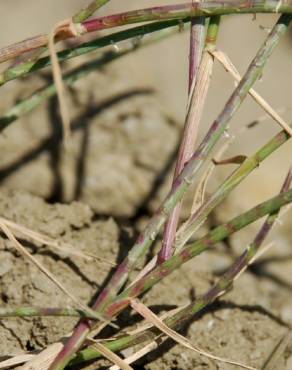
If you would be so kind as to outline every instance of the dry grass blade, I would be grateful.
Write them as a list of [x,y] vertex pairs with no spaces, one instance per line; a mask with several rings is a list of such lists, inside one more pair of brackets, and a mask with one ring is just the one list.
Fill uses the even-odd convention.
[[0,227],[9,240],[11,241],[15,248],[18,252],[29,260],[51,281],[65,294],[81,308],[87,312],[91,313],[94,316],[100,320],[105,321],[105,319],[103,318],[81,302],[60,283],[53,274],[49,271],[35,258],[23,247],[15,237],[7,225],[0,219]]
[[[130,364],[136,361],[157,348],[163,342],[167,339],[167,337],[161,334],[154,339],[156,340],[154,340],[136,352],[124,359],[126,363]],[[134,335],[152,327],[153,327],[153,323],[147,323],[138,327],[139,328],[128,332],[126,333],[129,335]],[[161,315],[161,320],[163,320],[174,315],[176,313],[186,307],[186,305],[174,309],[167,312]],[[121,368],[116,365],[112,365],[109,370],[118,370]]]
[[61,33],[65,28],[68,33],[68,29],[72,32],[72,36],[77,36],[78,33],[71,19],[59,22],[52,30],[49,35],[48,40],[48,45],[52,66],[53,77],[56,88],[59,103],[60,107],[60,111],[63,127],[63,131],[65,143],[69,139],[70,133],[70,117],[68,107],[66,100],[66,93],[65,86],[62,79],[62,74],[56,51],[55,44],[55,39],[56,35]]
[[63,343],[59,342],[50,345],[38,354],[19,369],[20,370],[48,370],[56,355],[63,347]]
[[109,265],[114,268],[117,264],[113,262],[106,259],[90,253],[74,251],[72,246],[68,244],[61,243],[57,240],[55,240],[45,235],[30,229],[24,226],[6,219],[1,217],[0,216],[0,221],[4,222],[7,226],[14,230],[18,232],[22,235],[42,244],[59,250],[64,253],[72,255],[89,260],[94,259]]
[[158,260],[158,256],[156,254],[143,268],[137,275],[134,279],[128,286],[129,287],[133,285],[144,276],[146,276],[150,271],[154,269],[156,265]]
[[279,359],[283,354],[290,341],[292,340],[292,332],[290,329],[280,340],[275,347],[267,360],[261,369],[262,370],[275,370]]
[[241,367],[246,369],[255,370],[255,368],[238,362],[216,356],[209,353],[198,347],[196,347],[189,342],[189,340],[176,332],[163,323],[164,322],[147,307],[137,299],[131,299],[131,307],[141,315],[145,319],[150,322],[165,334],[171,338],[176,342],[191,350],[196,352],[201,355],[211,359],[215,361],[226,363]]
[[29,361],[30,360],[33,358],[35,358],[35,355],[33,354],[19,354],[21,355],[16,355],[10,358],[0,362],[0,369],[3,369],[17,366]]
[[[269,103],[262,98],[260,94],[259,94],[253,89],[249,89],[249,93],[253,98],[270,116],[272,118],[292,137],[292,130],[289,126],[275,110],[271,107]],[[219,50],[209,51],[223,66],[233,77],[238,83],[242,79],[236,68],[228,57],[225,53]]]
[[[124,359],[124,363],[125,362],[128,364],[130,364],[136,361],[157,348],[158,348],[159,344],[158,340],[156,340],[151,342],[133,354]],[[121,368],[117,365],[114,365],[110,367],[109,370],[118,370]]]
[[94,342],[93,347],[95,347],[101,354],[120,368],[120,369],[125,370],[133,370],[133,368],[129,365],[122,359],[113,352],[100,343],[99,342],[91,341]]

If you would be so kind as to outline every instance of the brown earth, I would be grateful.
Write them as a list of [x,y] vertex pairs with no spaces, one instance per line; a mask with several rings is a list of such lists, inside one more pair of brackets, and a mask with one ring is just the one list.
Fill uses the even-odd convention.
[[[177,35],[173,39],[140,51],[88,76],[74,85],[70,92],[70,110],[75,128],[67,150],[62,148],[57,102],[53,99],[9,127],[0,138],[0,149],[3,154],[0,159],[0,215],[65,242],[78,250],[90,252],[117,263],[125,256],[137,233],[165,195],[170,185],[172,166],[184,114],[186,98],[187,35]],[[292,324],[291,229],[291,211],[283,220],[283,225],[277,225],[271,238],[276,245],[258,264],[239,279],[230,293],[191,323],[185,332],[192,342],[214,354],[260,367],[280,339]],[[258,229],[258,223],[233,236],[228,242],[230,249],[223,245],[187,264],[151,290],[144,298],[145,303],[159,313],[179,305],[187,304],[196,295],[205,291],[243,249]],[[11,243],[2,234],[0,241],[0,304],[14,307],[27,305],[63,307],[72,303],[33,266],[14,251]],[[224,202],[212,217],[208,226],[213,226],[272,196],[277,192],[290,164],[291,143],[286,145],[270,158]],[[89,303],[109,274],[111,267],[100,263],[87,261],[32,244],[24,242],[36,258],[40,261],[71,291],[84,302]],[[59,339],[73,328],[76,319],[41,318],[37,319],[5,319],[0,322],[0,355],[4,356],[41,348]],[[1,35],[0,44],[4,45],[39,32],[45,32],[57,21],[69,15],[84,3],[76,0],[68,6],[67,2],[60,1],[60,12],[54,12],[57,2],[51,0],[44,23],[39,15],[44,4],[28,1],[16,11],[13,2],[5,3],[3,19],[6,23],[7,37]],[[220,47],[227,51],[242,72],[266,35],[259,25],[270,26],[276,17],[259,16],[255,22],[249,16],[226,19],[220,32]],[[276,108],[286,107],[283,116],[288,119],[290,114],[291,68],[290,63],[291,43],[288,35],[278,48],[257,87]],[[236,367],[210,361],[169,342],[137,363],[136,369],[221,369],[228,370]],[[219,111],[232,88],[232,82],[220,68],[216,67],[202,127],[206,127]],[[36,76],[13,82],[1,88],[0,114],[17,100],[28,95],[48,79],[48,71]],[[268,119],[264,124],[237,139],[227,155],[251,153],[275,133],[278,127]],[[232,123],[237,127],[258,117],[263,112],[248,99]],[[275,369],[292,370],[292,348],[290,343]],[[231,169],[229,165],[215,173],[210,189],[215,188]],[[114,11],[123,6],[110,4],[107,11]],[[95,362],[86,369],[98,369],[102,365]],[[16,29],[9,20],[13,10]],[[138,2],[128,1],[129,6],[136,8]],[[141,7],[158,2],[143,1]],[[232,30],[247,30],[235,36]],[[80,64],[80,59],[71,63],[69,67]],[[36,22],[30,22],[28,17],[34,15]],[[120,319],[128,321],[128,314]]]
[[[218,356],[229,358],[256,366],[260,366],[292,323],[291,296],[292,281],[288,272],[291,267],[287,248],[263,259],[252,271],[248,272],[237,281],[232,291],[225,296],[218,304],[214,304],[189,326],[185,332],[193,343]],[[98,219],[87,205],[75,202],[70,205],[49,205],[39,198],[20,191],[2,191],[0,199],[0,215],[71,245],[72,249],[97,255],[117,263],[127,252],[132,235],[130,229],[117,224],[112,218]],[[66,297],[33,266],[17,253],[10,242],[1,236],[1,281],[0,285],[1,305],[13,307],[30,305],[43,307],[56,306],[64,307],[72,305],[70,299]],[[196,295],[203,293],[215,280],[217,275],[231,263],[232,257],[222,244],[217,250],[203,255],[185,265],[151,290],[144,298],[144,302],[156,312],[161,313],[174,307],[186,304]],[[106,278],[111,268],[99,262],[90,262],[45,248],[24,242],[35,258],[44,265],[77,297],[84,302],[89,302]],[[41,348],[59,339],[72,329],[76,320],[59,318],[37,318],[33,319],[9,319],[1,320],[0,329],[1,340],[0,353],[5,356]],[[236,368],[228,365],[217,363],[175,345],[169,341],[158,350],[150,354],[137,365],[137,369],[231,369]],[[284,369],[287,360],[292,353],[292,348],[288,347],[275,369]],[[88,369],[98,369],[99,364],[89,365]],[[128,315],[122,315],[122,322],[129,321]]]

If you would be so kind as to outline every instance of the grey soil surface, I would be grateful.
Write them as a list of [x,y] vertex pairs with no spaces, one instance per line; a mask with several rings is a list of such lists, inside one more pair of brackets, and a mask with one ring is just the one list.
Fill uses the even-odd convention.
[[[257,366],[261,365],[281,338],[287,331],[287,326],[292,324],[291,293],[291,275],[287,273],[291,267],[291,261],[283,254],[276,253],[275,259],[263,259],[257,267],[240,278],[231,291],[220,302],[213,305],[183,331],[194,344],[214,354]],[[119,261],[127,252],[132,235],[131,228],[119,226],[112,218],[96,219],[92,210],[86,204],[75,202],[69,205],[48,204],[39,198],[20,191],[2,191],[0,198],[0,215],[47,235],[71,246],[72,250],[82,251],[97,255],[113,262]],[[15,251],[12,243],[2,236],[0,245],[1,271],[0,293],[2,306],[18,307],[23,306],[61,307],[72,306],[72,302],[30,263]],[[144,298],[144,302],[156,312],[161,313],[177,306],[186,304],[197,295],[203,293],[215,280],[217,275],[229,265],[232,259],[223,244],[216,251],[210,252],[185,265],[151,290]],[[23,241],[24,244],[37,260],[45,266],[77,297],[84,302],[89,302],[98,290],[112,268],[98,261],[89,262],[71,255]],[[76,323],[76,319],[50,318],[36,318],[32,319],[9,319],[1,320],[0,332],[1,338],[0,353],[4,356],[42,348],[66,335]],[[137,365],[137,369],[232,369],[236,367],[214,362],[168,341],[159,350],[150,354]],[[285,369],[286,361],[292,353],[292,348],[288,347],[275,369]],[[122,315],[121,323],[130,322],[128,315]],[[96,363],[86,369],[97,369],[101,366]]]

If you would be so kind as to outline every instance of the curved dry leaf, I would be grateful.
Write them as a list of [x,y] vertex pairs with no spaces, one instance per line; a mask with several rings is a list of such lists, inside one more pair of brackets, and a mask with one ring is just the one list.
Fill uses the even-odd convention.
[[170,328],[156,315],[146,306],[141,302],[137,299],[131,299],[130,302],[132,308],[136,311],[144,318],[151,323],[165,334],[171,338],[178,343],[189,349],[194,351],[201,355],[216,361],[230,364],[238,366],[247,369],[252,370],[256,370],[255,368],[235,361],[224,358],[219,357],[211,354],[202,349],[191,344],[189,340]]
[[10,240],[17,251],[26,258],[30,260],[37,268],[65,294],[80,307],[94,316],[99,320],[103,321],[108,322],[107,320],[87,306],[85,305],[77,298],[65,288],[63,284],[60,283],[52,273],[48,270],[35,258],[29,253],[15,237],[9,228],[1,218],[0,220],[0,227],[9,240]]
[[132,370],[134,369],[121,358],[109,349],[99,342],[96,342],[92,340],[93,344],[93,348],[94,346],[101,354],[120,368],[120,369],[125,370]]

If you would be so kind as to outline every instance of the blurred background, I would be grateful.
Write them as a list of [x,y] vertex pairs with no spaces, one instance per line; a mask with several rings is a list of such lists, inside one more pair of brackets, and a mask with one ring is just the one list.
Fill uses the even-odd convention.
[[[144,48],[113,63],[106,70],[77,83],[74,88],[75,94],[79,95],[79,103],[73,102],[72,111],[80,112],[78,104],[94,104],[94,98],[99,101],[108,96],[132,89],[150,89],[154,91],[154,97],[139,98],[129,103],[132,110],[136,100],[146,115],[159,109],[181,129],[183,124],[187,98],[187,80],[189,36],[188,32],[184,32],[154,45]],[[49,32],[53,25],[64,18],[68,18],[84,5],[86,1],[76,0],[67,1],[63,0],[39,1],[28,0],[25,2],[13,0],[1,3],[2,27],[5,31],[0,34],[0,47],[40,33]],[[240,72],[244,73],[249,63],[277,19],[275,15],[246,15],[223,17],[219,35],[218,48],[226,52]],[[46,120],[52,121],[52,115],[48,118],[43,109],[38,107],[37,111],[25,117],[21,129],[26,130],[30,127],[28,137],[22,130],[19,134],[19,124],[16,123],[5,131],[5,138],[1,139],[2,148],[9,152],[7,137],[18,147],[7,157],[2,159],[2,184],[14,187],[20,186],[29,190],[34,189],[40,195],[50,198],[46,189],[49,183],[55,181],[52,174],[30,170],[28,179],[22,169],[17,173],[8,169],[22,145],[24,153],[32,143],[31,131],[38,141],[42,135],[41,125],[50,125]],[[291,162],[291,143],[288,143],[266,161],[230,196],[229,200],[235,210],[248,207],[271,196],[277,192]],[[291,32],[287,33],[269,61],[260,81],[256,84],[256,88],[271,105],[289,122],[291,115],[291,57],[292,51]],[[214,72],[201,126],[200,134],[202,135],[219,113],[234,87],[234,82],[218,63],[215,63]],[[226,156],[236,154],[250,154],[263,144],[279,130],[276,123],[267,118],[264,123],[240,136],[233,144]],[[146,151],[152,152],[151,146],[156,135],[157,158],[153,162],[166,156],[161,147],[168,147],[167,151],[168,155],[177,142],[178,132],[164,131],[159,139],[160,125],[143,134],[139,128],[139,139]],[[1,113],[16,100],[28,95],[37,86],[42,86],[43,81],[29,77],[21,82],[17,81],[9,83],[1,89]],[[250,122],[263,115],[263,111],[248,97],[232,121],[230,131]],[[101,15],[133,9],[157,5],[155,0],[126,1],[120,2],[114,0],[100,10]],[[215,186],[229,173],[232,166],[224,166],[217,170],[211,187]],[[75,66],[99,54],[94,54],[71,61],[68,66]],[[65,190],[64,199],[68,201],[73,199],[72,190]],[[139,196],[146,194],[145,184],[139,183]],[[121,215],[134,213],[132,208],[115,212]],[[179,0],[160,0],[159,4],[179,3]],[[74,175],[64,172],[62,181],[66,181]],[[96,207],[97,211],[108,213],[107,207],[100,209]],[[137,206],[137,200],[133,201],[133,193],[127,195]],[[48,78],[49,70],[40,76]],[[37,179],[33,180],[33,173],[37,173]],[[83,199],[89,201],[90,197],[84,195]],[[104,195],[109,188],[105,187],[102,194]],[[132,180],[125,187],[125,192],[129,185]],[[148,181],[153,182],[151,175]],[[165,195],[166,188],[161,192]],[[85,185],[83,193],[87,192]],[[138,133],[134,135],[136,141]],[[92,186],[96,185],[94,180]]]

